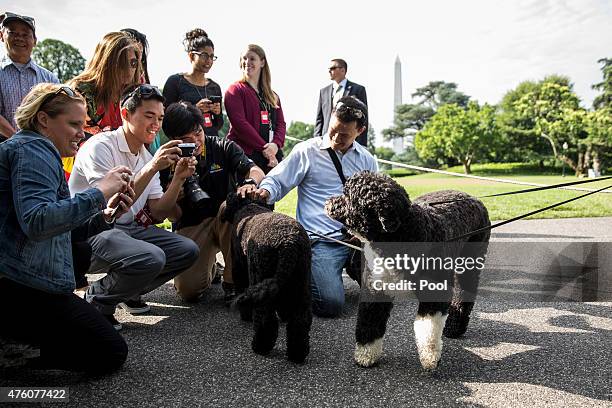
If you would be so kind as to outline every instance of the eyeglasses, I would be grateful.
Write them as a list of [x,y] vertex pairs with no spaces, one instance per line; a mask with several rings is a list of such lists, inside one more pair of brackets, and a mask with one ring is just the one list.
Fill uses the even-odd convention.
[[331,72],[337,69],[341,68],[343,67],[337,66],[331,66],[333,67],[329,67],[328,70],[330,72]]
[[192,51],[192,53],[197,55],[205,59],[205,60],[212,59],[212,61],[216,61],[218,58],[217,56],[213,54],[209,54],[205,52],[201,51]]
[[77,96],[76,92],[74,90],[67,86],[60,86],[62,87],[58,88],[55,92],[47,94],[40,105],[39,110],[40,111],[44,105],[50,101],[58,95],[63,92],[64,93],[68,96],[72,98]]
[[161,92],[158,87],[148,84],[144,84],[137,87],[123,98],[121,102],[121,106],[123,106],[127,100],[133,97],[137,96],[143,99],[149,99],[153,96],[156,96],[162,99],[164,98]]

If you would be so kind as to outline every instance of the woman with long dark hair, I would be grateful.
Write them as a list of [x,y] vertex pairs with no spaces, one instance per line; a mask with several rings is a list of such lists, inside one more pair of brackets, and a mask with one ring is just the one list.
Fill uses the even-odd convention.
[[222,95],[220,86],[207,75],[217,58],[214,52],[214,45],[205,30],[197,28],[186,33],[183,43],[190,61],[191,67],[188,72],[171,75],[167,80],[163,88],[163,92],[166,107],[176,102],[182,101],[189,102],[194,105],[201,111],[204,118],[204,131],[206,135],[217,136],[223,125],[223,118],[221,106]]

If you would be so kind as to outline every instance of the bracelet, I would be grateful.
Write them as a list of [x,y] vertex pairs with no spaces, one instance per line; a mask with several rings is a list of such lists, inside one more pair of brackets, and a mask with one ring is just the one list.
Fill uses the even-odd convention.
[[244,179],[239,185],[241,187],[247,185],[252,185],[257,186],[258,183],[252,178],[246,178],[248,179]]

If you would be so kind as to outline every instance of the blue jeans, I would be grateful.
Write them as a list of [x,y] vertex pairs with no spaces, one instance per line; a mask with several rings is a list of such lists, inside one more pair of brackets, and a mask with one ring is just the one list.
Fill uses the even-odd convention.
[[348,247],[335,243],[322,240],[318,240],[313,243],[312,248],[312,277],[311,282],[312,304],[313,313],[318,316],[325,317],[334,317],[340,315],[344,304],[344,290],[342,276],[343,267],[349,255],[350,251]]

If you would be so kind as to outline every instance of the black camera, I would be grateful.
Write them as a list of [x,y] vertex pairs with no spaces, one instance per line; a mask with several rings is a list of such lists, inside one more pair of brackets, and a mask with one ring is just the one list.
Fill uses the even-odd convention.
[[[196,206],[199,207],[205,205],[206,201],[211,198],[209,194],[202,190],[198,181],[199,176],[196,171],[194,174],[186,179],[183,185],[185,197]],[[196,143],[181,143],[177,145],[181,150],[181,157],[192,157],[196,147]]]
[[194,143],[182,143],[178,144],[178,146],[181,150],[181,151],[180,157],[189,157],[193,156],[194,150],[195,152],[196,144]]
[[222,99],[223,98],[219,95],[212,95],[207,98],[213,103],[220,103]]

